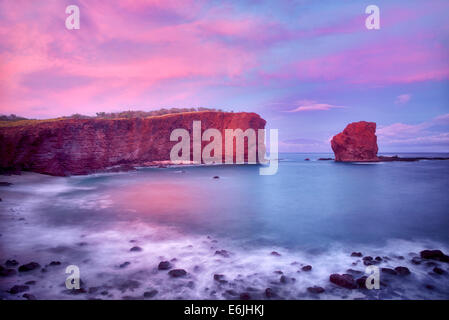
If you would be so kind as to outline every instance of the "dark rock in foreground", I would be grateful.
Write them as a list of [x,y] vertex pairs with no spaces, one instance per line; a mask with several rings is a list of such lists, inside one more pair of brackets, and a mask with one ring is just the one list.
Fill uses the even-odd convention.
[[35,296],[31,294],[26,293],[21,296],[28,300],[37,300]]
[[425,251],[421,251],[420,254],[421,258],[426,259],[435,260],[443,262],[449,262],[449,256],[445,255],[441,250],[423,250]]
[[145,292],[144,293],[144,298],[151,298],[155,296],[156,294],[157,296],[158,291],[154,289],[153,290]]
[[402,276],[411,274],[410,270],[406,267],[401,266],[397,267],[396,266],[395,270],[398,274]]
[[311,265],[305,265],[307,266],[303,266],[302,269],[302,270],[307,272],[312,270],[312,266]]
[[172,268],[172,267],[169,261],[161,261],[158,266],[158,270],[168,270]]
[[360,252],[352,252],[351,255],[351,257],[361,257],[364,255]]
[[381,268],[381,272],[384,273],[392,275],[396,275],[398,274],[397,271],[394,270],[390,268]]
[[130,251],[133,252],[139,252],[143,250],[141,247],[135,246],[131,248]]
[[312,286],[314,287],[309,287],[307,288],[308,292],[315,294],[320,294],[325,292],[325,289],[321,287],[317,286]]
[[446,272],[442,269],[438,267],[435,267],[433,270],[434,273],[441,275],[445,273]]
[[268,298],[272,298],[276,296],[276,293],[272,290],[274,289],[268,288],[266,288],[265,292],[265,296]]
[[174,269],[168,272],[168,273],[171,277],[176,278],[186,276],[187,272],[183,269]]
[[241,293],[240,296],[240,300],[250,300],[251,298],[250,294],[245,292],[243,293]]
[[12,287],[8,292],[11,294],[15,294],[27,291],[28,289],[29,291],[29,286],[25,285],[16,285]]
[[18,261],[17,261],[13,259],[9,259],[11,260],[7,260],[5,263],[5,266],[10,267],[14,267],[18,265],[19,264]]
[[219,255],[227,258],[228,256],[229,258],[230,254],[227,250],[217,250],[216,252],[215,250],[215,255]]
[[358,286],[356,282],[352,276],[348,274],[341,274],[343,275],[337,274],[331,274],[329,278],[330,282],[331,282],[341,287],[349,289],[356,289]]
[[38,263],[34,262],[30,262],[30,263],[23,265],[18,268],[19,272],[26,272],[31,271],[35,269],[40,267],[40,265]]
[[361,289],[366,289],[366,282],[367,276],[363,276],[361,277],[356,280],[357,286]]

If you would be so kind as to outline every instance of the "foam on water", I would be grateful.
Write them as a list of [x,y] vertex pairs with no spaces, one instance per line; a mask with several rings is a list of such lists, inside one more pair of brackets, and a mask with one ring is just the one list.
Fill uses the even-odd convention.
[[[288,178],[300,179],[293,184],[281,175],[270,180],[251,175],[258,170],[228,167],[168,169],[145,169],[136,172],[64,178],[27,174],[20,177],[7,177],[14,185],[3,189],[0,205],[0,264],[7,259],[16,259],[21,264],[36,260],[42,267],[37,270],[0,279],[0,297],[7,299],[22,299],[21,294],[12,295],[7,292],[12,286],[32,280],[37,282],[28,291],[41,299],[86,299],[90,298],[113,299],[143,298],[146,291],[158,290],[153,299],[237,299],[244,291],[254,298],[266,299],[265,290],[270,287],[279,299],[449,299],[448,264],[436,262],[446,273],[438,276],[426,262],[416,265],[410,261],[423,249],[440,249],[449,253],[448,243],[426,234],[411,239],[407,230],[402,238],[386,236],[385,230],[397,230],[393,218],[384,219],[379,229],[371,230],[369,223],[365,232],[382,235],[382,241],[359,241],[358,235],[361,227],[357,216],[345,214],[346,207],[338,211],[318,201],[305,208],[317,208],[311,215],[303,208],[298,209],[290,198],[299,187],[301,191],[325,186],[324,191],[330,189],[329,203],[337,203],[340,183],[335,177],[350,176],[356,183],[371,173],[352,166],[340,166],[325,162],[288,161]],[[379,267],[394,268],[401,265],[410,269],[412,275],[401,277],[381,274],[381,290],[349,290],[330,284],[329,275],[333,273],[348,273],[348,269],[359,271],[355,278],[364,276],[365,266],[360,258],[350,256],[352,251],[359,251],[366,255],[383,257]],[[84,293],[75,294],[65,289],[65,267],[76,264],[80,269]],[[160,261],[170,261],[173,267],[187,270],[186,277],[171,278],[167,271],[156,269]],[[403,171],[424,174],[434,169],[414,163],[416,169]],[[319,295],[306,291],[311,286],[322,286],[326,291]],[[263,200],[265,181],[275,193]],[[333,229],[341,228],[347,235],[344,239],[334,236]],[[358,189],[350,184],[343,194],[355,199],[351,191]],[[326,179],[316,186],[316,174],[321,172]],[[277,199],[280,188],[285,188],[288,197]],[[330,230],[326,225],[338,212],[340,220],[333,220]],[[248,205],[261,200],[260,211]],[[229,192],[241,200],[230,203]],[[394,215],[401,218],[402,208],[395,208]],[[372,173],[389,177],[393,171]],[[49,266],[50,261],[61,261],[61,266]],[[410,194],[409,189],[402,189],[398,196]],[[304,265],[312,265],[312,271],[301,270]],[[435,222],[444,227],[446,220],[441,218]],[[379,170],[391,170],[392,165],[386,164]],[[427,216],[437,217],[435,207]],[[129,251],[134,246],[140,247],[142,251]],[[212,180],[213,175],[220,175],[220,180]],[[374,187],[383,188],[376,179]],[[321,170],[312,172],[307,179],[307,170]],[[403,229],[411,228],[405,220]],[[213,275],[223,275],[219,282]],[[273,202],[282,209],[276,212]],[[368,201],[376,205],[369,193]],[[423,186],[434,186],[437,180]],[[309,199],[310,195],[306,194],[302,201]],[[317,244],[315,239],[326,239]],[[306,179],[308,183],[298,184]]]

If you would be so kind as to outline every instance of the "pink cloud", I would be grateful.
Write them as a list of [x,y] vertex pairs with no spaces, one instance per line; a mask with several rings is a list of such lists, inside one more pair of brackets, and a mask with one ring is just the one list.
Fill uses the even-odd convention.
[[[392,145],[397,146],[418,145],[427,146],[438,145],[443,146],[449,150],[449,114],[445,114],[434,118],[430,121],[414,124],[395,123],[387,126],[380,126],[376,133],[379,141],[379,145]],[[435,126],[446,125],[447,132],[443,132],[435,131]]]

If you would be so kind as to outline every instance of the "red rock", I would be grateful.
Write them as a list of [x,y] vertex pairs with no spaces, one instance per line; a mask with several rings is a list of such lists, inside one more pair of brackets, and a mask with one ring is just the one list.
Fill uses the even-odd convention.
[[[19,125],[0,127],[0,170],[15,167],[24,170],[58,176],[87,174],[104,170],[116,166],[142,166],[155,161],[170,161],[170,151],[177,141],[170,141],[170,134],[174,129],[183,128],[189,131],[191,140],[193,139],[192,129],[193,121],[200,120],[202,127],[202,132],[210,128],[216,128],[222,133],[224,150],[225,129],[264,129],[266,121],[254,113],[235,113],[203,111],[172,114],[144,118],[122,119],[67,119],[30,122],[23,125]],[[202,147],[210,143],[204,140]],[[245,159],[247,159],[247,149],[245,146]],[[191,157],[193,152],[191,143]]]
[[349,289],[356,289],[358,286],[356,282],[352,276],[348,274],[341,274],[343,275],[337,274],[331,274],[329,279],[331,280],[329,281],[341,287],[343,287]]
[[445,255],[441,250],[424,250],[420,252],[420,254],[421,258],[435,260],[443,262],[449,262],[449,256]]
[[376,123],[361,121],[360,122],[350,123],[344,130],[344,131],[334,136],[331,142],[331,146],[334,152],[336,161],[346,162],[357,161],[378,161],[377,153],[378,151],[376,131]]

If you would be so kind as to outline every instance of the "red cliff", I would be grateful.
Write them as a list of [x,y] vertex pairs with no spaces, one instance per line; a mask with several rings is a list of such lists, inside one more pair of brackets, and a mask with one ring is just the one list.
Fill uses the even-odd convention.
[[254,113],[230,113],[205,111],[174,114],[144,118],[122,119],[70,119],[28,122],[22,125],[20,123],[9,126],[0,127],[0,168],[7,169],[26,170],[45,174],[61,176],[67,175],[86,174],[103,170],[110,167],[122,165],[143,165],[153,162],[170,160],[170,149],[178,142],[170,142],[171,131],[180,127],[188,130],[192,140],[192,123],[197,120],[201,121],[202,131],[211,128],[215,128],[221,131],[224,140],[224,129],[263,129],[266,122],[258,115]]
[[376,123],[372,122],[360,121],[361,122],[350,123],[344,130],[344,131],[334,136],[331,142],[331,146],[334,152],[336,161],[348,162],[355,161],[379,161],[377,154],[378,151],[376,131]]

